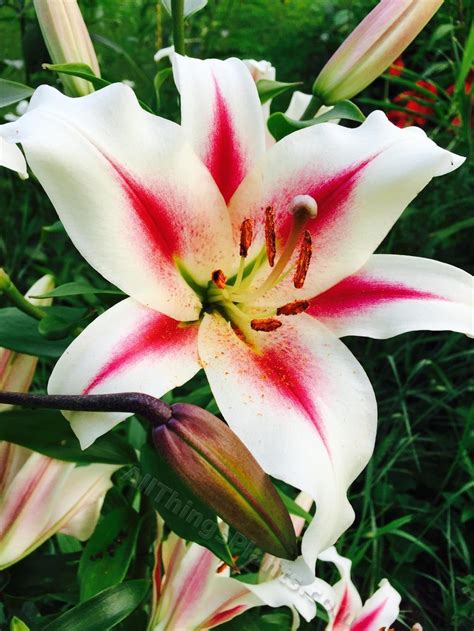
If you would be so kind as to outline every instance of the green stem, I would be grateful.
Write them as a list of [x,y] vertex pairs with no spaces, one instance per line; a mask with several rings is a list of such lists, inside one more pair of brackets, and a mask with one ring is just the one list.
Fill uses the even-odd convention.
[[185,56],[184,22],[184,0],[171,0],[173,31],[173,39],[175,52]]
[[14,284],[6,272],[0,267],[0,292],[5,294],[15,306],[28,315],[38,320],[40,320],[46,316],[46,312],[30,303],[21,293]]
[[314,117],[317,112],[323,103],[321,99],[317,96],[313,95],[309,103],[300,120],[308,120]]

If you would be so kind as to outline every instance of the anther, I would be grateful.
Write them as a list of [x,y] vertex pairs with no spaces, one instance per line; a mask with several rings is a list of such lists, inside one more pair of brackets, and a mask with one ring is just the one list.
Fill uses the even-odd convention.
[[290,303],[285,304],[277,309],[277,315],[282,315],[286,316],[299,314],[307,310],[310,305],[309,301],[305,300],[297,300]]
[[274,209],[270,206],[265,209],[265,236],[266,250],[268,261],[270,266],[273,267],[275,259],[276,251],[276,244],[275,221]]
[[227,280],[225,275],[221,269],[220,269],[213,271],[211,277],[212,281],[219,289],[223,289],[226,285],[226,280]]
[[310,219],[316,217],[318,208],[317,203],[315,199],[309,195],[298,195],[293,198],[291,206],[291,211],[295,216],[302,219]]
[[303,287],[310,264],[312,253],[312,241],[310,233],[306,230],[304,233],[303,240],[301,245],[296,268],[293,278],[293,285],[298,289]]
[[240,236],[240,256],[245,257],[247,256],[250,247],[253,239],[253,224],[250,219],[246,219],[241,223]]
[[257,331],[270,332],[275,330],[279,328],[283,324],[278,319],[274,318],[263,318],[261,319],[253,319],[250,324],[252,329]]

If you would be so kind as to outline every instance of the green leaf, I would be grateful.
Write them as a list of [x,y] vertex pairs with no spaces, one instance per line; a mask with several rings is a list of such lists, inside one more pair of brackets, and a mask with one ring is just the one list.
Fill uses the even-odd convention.
[[302,84],[302,82],[294,82],[288,83],[264,79],[260,79],[256,84],[260,100],[262,104],[287,91]]
[[4,79],[0,79],[0,108],[6,107],[28,98],[34,93],[34,89],[28,86],[12,81]]
[[30,628],[21,620],[15,616],[11,619],[10,626],[10,631],[29,631]]
[[471,25],[461,63],[456,80],[456,93],[462,93],[464,90],[464,83],[473,63],[474,57],[474,21]]
[[110,82],[96,76],[91,68],[87,64],[81,63],[51,64],[44,63],[42,67],[48,70],[59,73],[74,76],[89,81],[96,88],[102,88],[110,85]]
[[79,567],[79,576],[81,601],[87,600],[98,593],[107,588],[120,583],[124,580],[135,549],[140,522],[138,514],[128,506],[111,511],[98,525],[83,551]]
[[141,471],[139,475],[138,485],[141,491],[146,494],[153,506],[160,514],[171,529],[182,538],[196,542],[212,551],[227,564],[233,565],[232,557],[228,546],[218,526],[217,515],[193,493],[191,489],[181,481],[160,454],[153,447],[145,446],[141,453]]
[[126,582],[107,589],[63,614],[42,628],[42,631],[103,631],[116,625],[133,612],[144,599],[149,589],[149,581],[139,579]]
[[[111,85],[111,82],[96,76],[88,65],[80,63],[70,63],[66,64],[43,64],[43,68],[60,73],[77,77],[88,81],[93,84],[94,88],[99,89]],[[152,112],[151,108],[141,100],[138,100],[141,106],[148,112]]]
[[134,464],[137,460],[135,452],[125,439],[115,433],[110,433],[97,439],[94,444],[83,451],[68,422],[58,410],[30,410],[16,409],[0,413],[0,439],[20,445],[51,457],[66,461],[81,463]]
[[102,289],[96,288],[84,282],[70,282],[59,286],[48,293],[31,297],[37,298],[60,297],[67,297],[79,295],[100,294],[125,295],[118,289]]
[[71,553],[82,552],[83,547],[78,539],[72,536],[61,533],[57,533],[56,538],[60,552],[66,554]]
[[162,69],[157,72],[154,78],[154,86],[158,110],[160,107],[160,91],[162,86],[165,82],[172,74],[172,68],[169,67]]
[[59,340],[49,340],[42,336],[38,330],[38,321],[24,313],[15,307],[8,307],[0,310],[0,346],[19,352],[41,357],[58,359],[61,356],[67,347],[72,341],[71,337]]
[[275,484],[276,489],[289,513],[303,518],[308,524],[313,520],[311,514],[306,511],[302,508],[289,496],[280,488]]
[[365,121],[365,116],[355,104],[348,100],[344,100],[337,103],[327,112],[313,119],[303,121],[295,120],[280,112],[276,112],[269,117],[267,124],[269,131],[277,141],[292,133],[292,132],[336,119],[343,119],[361,122]]

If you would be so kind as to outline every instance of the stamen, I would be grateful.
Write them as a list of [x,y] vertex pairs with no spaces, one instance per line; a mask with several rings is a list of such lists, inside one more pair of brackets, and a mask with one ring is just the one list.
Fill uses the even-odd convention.
[[267,256],[270,267],[273,267],[275,259],[276,251],[276,242],[275,221],[275,217],[273,207],[268,206],[265,211],[265,239]]
[[251,320],[251,328],[257,331],[270,332],[277,329],[282,326],[282,322],[275,318],[269,318],[255,319]]
[[250,219],[246,219],[241,223],[240,242],[240,257],[246,257],[247,255],[253,239],[253,224]]
[[283,316],[295,315],[303,312],[309,308],[310,304],[308,300],[297,300],[286,304],[282,306],[277,309],[277,315],[285,315]]
[[312,241],[310,233],[306,230],[305,230],[298,258],[296,269],[293,278],[293,285],[298,289],[303,287],[310,264],[312,253]]
[[211,277],[213,283],[220,289],[224,289],[226,285],[226,280],[227,280],[225,275],[221,269],[220,269],[213,271]]

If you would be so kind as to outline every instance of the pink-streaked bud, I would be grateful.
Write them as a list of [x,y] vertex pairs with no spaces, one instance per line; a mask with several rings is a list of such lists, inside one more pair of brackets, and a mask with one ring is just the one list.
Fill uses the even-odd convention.
[[[0,348],[0,391],[27,392],[32,382],[38,359],[34,356],[18,353],[4,348]],[[47,306],[51,304],[52,299],[40,299],[32,297],[33,296],[46,294],[54,288],[54,278],[50,275],[45,275],[36,282],[30,289],[24,297],[35,306]],[[0,412],[11,408],[11,406],[6,404],[0,404]]]
[[[76,0],[34,0],[34,5],[43,36],[49,53],[54,64],[79,63],[88,65],[96,76],[100,76],[100,70],[94,48],[82,15]],[[94,91],[92,84],[85,80],[72,76],[61,74],[61,78],[68,94],[72,96],[84,96]]]
[[355,29],[332,56],[320,72],[313,86],[313,94],[327,104],[332,104],[343,99],[350,99],[366,87],[386,70],[400,55],[420,32],[440,7],[444,0],[381,0],[378,4]]
[[55,533],[60,532],[74,536],[81,540],[87,539],[92,533],[97,522],[106,491],[111,487],[111,476],[120,466],[115,465],[95,464],[79,467],[72,463],[56,460],[22,447],[5,442],[0,442],[0,571],[25,557]]
[[189,487],[226,522],[265,551],[285,559],[296,558],[296,538],[289,515],[269,478],[245,446],[226,424],[210,413],[196,406],[184,403],[171,405],[172,415],[168,421],[154,428],[153,435],[155,445],[167,462]]

